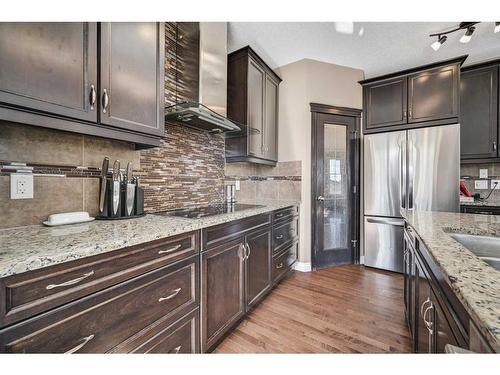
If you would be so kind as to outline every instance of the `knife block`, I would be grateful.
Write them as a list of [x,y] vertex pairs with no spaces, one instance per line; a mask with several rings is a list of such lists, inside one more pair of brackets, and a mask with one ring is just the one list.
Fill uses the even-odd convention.
[[[144,193],[142,188],[136,185],[135,192],[135,197],[133,207],[132,215],[127,215],[126,209],[127,193],[126,183],[120,182],[119,200],[118,205],[117,213],[113,215],[113,180],[109,178],[106,178],[106,191],[104,197],[104,208],[102,212],[99,212],[98,219],[108,220],[123,219],[144,216]],[[102,177],[100,177],[100,182],[102,181]]]

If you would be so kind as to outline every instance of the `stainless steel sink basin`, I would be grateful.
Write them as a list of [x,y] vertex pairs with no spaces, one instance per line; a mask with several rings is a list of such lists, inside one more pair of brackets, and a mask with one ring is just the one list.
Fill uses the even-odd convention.
[[496,269],[500,271],[500,238],[494,237],[475,235],[456,233],[450,233],[450,236],[469,250],[481,259]]

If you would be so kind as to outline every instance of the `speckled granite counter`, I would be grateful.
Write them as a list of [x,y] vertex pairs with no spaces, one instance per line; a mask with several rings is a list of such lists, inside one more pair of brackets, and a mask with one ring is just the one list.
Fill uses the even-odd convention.
[[456,232],[480,235],[500,236],[500,216],[451,213],[427,212],[410,212],[406,211],[402,213],[409,225],[414,228],[443,272],[446,280],[495,351],[500,354],[500,272],[481,260],[449,235],[450,232]]
[[0,278],[61,263],[159,239],[255,215],[272,211],[300,203],[293,201],[272,201],[261,200],[252,202],[248,201],[237,202],[263,206],[233,213],[211,216],[198,219],[187,219],[183,218],[150,214],[144,217],[135,219],[112,221],[94,221],[89,223],[69,225],[58,227],[46,227],[39,225],[0,230]]

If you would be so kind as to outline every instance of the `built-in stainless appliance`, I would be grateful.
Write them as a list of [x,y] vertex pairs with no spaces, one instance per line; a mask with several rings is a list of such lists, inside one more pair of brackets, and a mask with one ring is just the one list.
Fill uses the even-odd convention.
[[365,265],[398,272],[403,270],[403,221],[400,213],[401,209],[413,210],[459,212],[460,142],[460,125],[454,125],[440,126],[368,135],[364,136],[364,231]]
[[262,207],[261,205],[243,204],[233,203],[235,204],[218,204],[203,206],[175,210],[156,213],[158,215],[170,216],[174,216],[188,218],[193,219],[223,214],[232,213],[244,210],[255,208]]

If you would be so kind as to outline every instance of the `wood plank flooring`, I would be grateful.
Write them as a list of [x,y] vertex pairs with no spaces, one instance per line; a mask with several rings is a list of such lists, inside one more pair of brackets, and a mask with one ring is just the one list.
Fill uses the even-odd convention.
[[214,353],[411,353],[410,335],[404,318],[403,293],[403,275],[375,270],[357,265],[347,265],[306,273],[294,272],[271,292],[238,326],[214,351]]

